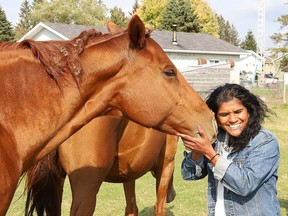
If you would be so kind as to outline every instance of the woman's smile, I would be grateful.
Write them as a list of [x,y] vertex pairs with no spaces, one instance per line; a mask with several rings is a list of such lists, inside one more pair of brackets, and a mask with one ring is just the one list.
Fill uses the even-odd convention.
[[220,105],[218,111],[217,115],[217,119],[219,126],[223,128],[228,134],[234,137],[236,137],[240,135],[247,125],[249,117],[249,114],[246,108],[241,102],[238,98],[234,98],[229,101],[225,102],[224,102]]

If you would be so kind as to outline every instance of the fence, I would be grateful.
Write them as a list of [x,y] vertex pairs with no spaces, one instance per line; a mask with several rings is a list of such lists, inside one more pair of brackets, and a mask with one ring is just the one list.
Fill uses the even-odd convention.
[[208,93],[213,89],[218,86],[230,82],[230,70],[231,72],[230,64],[218,64],[216,65],[208,65],[204,67],[193,68],[189,68],[181,70],[181,72],[188,82],[201,96],[205,98]]

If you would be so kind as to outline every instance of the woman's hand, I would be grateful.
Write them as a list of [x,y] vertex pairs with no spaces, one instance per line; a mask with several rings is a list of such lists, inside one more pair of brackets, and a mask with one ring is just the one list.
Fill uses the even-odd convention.
[[[197,127],[200,137],[192,137],[188,135],[182,134],[176,134],[180,137],[181,137],[185,147],[188,150],[193,150],[196,154],[192,159],[196,160],[198,156],[199,159],[199,153],[205,156],[206,158],[211,159],[216,153],[216,152],[213,148],[204,130],[198,125]],[[194,153],[191,155],[193,156]]]

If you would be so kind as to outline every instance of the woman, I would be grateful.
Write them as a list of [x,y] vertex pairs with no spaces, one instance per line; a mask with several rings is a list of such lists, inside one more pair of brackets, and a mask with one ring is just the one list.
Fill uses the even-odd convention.
[[208,215],[223,216],[234,215],[269,216],[280,215],[280,206],[277,198],[276,181],[277,183],[279,161],[280,157],[278,143],[276,139],[272,133],[260,125],[270,111],[261,99],[250,92],[242,86],[235,84],[226,84],[215,89],[208,98],[206,102],[210,108],[215,114],[219,129],[216,142],[211,145],[202,128],[198,126],[200,137],[196,138],[182,134],[178,134],[182,139],[186,149],[192,151],[188,153],[184,152],[185,157],[182,163],[182,175],[185,180],[195,180],[203,178],[208,175]]

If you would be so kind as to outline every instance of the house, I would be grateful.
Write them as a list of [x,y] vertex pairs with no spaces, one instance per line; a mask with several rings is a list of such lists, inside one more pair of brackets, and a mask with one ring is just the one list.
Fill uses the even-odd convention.
[[[199,72],[197,77],[202,78],[206,76],[206,78],[201,85],[201,91],[209,87],[209,83],[215,85],[221,84],[227,82],[240,83],[240,72],[243,66],[242,63],[243,57],[251,55],[251,53],[217,38],[207,34],[164,31],[153,30],[151,36],[162,48],[178,69],[183,73],[186,78],[192,82],[192,81],[186,77],[195,77],[193,74],[197,71],[203,71],[200,75]],[[102,32],[107,32],[106,27],[87,26],[71,24],[65,24],[40,22],[32,29],[20,39],[20,41],[25,39],[42,40],[65,40],[70,39],[80,34],[82,31],[94,28]],[[222,76],[222,70],[226,76]],[[218,81],[220,77],[225,79]],[[209,74],[205,72],[210,71]],[[214,73],[213,71],[218,71]]]
[[258,77],[261,73],[262,75],[262,69],[264,69],[262,63],[265,62],[265,59],[253,51],[251,50],[246,51],[250,54],[247,55],[243,55],[239,58],[241,58],[240,80],[240,84],[246,87],[250,87],[257,83],[258,81]]
[[281,62],[284,58],[288,59],[288,53],[286,53],[272,60],[273,66],[273,70],[275,75],[276,75],[280,78],[284,77],[283,76],[283,71],[280,70],[280,66]]
[[288,66],[286,66],[283,70],[284,76],[283,80],[284,78],[284,85],[288,85]]
[[275,74],[273,60],[274,62],[275,57],[273,56],[268,56],[266,57],[265,58],[265,63],[264,67],[265,67],[264,69],[265,73],[271,73]]
[[261,71],[262,69],[262,60],[263,58],[259,55],[253,51],[252,50],[248,50],[249,55],[245,55],[241,56],[241,72],[246,72],[246,74],[250,74],[250,76],[248,79],[251,81],[254,77],[255,79],[256,73],[257,71]]

